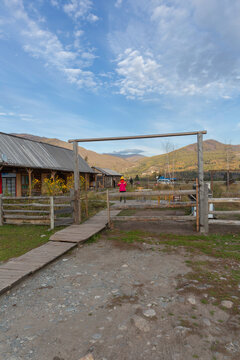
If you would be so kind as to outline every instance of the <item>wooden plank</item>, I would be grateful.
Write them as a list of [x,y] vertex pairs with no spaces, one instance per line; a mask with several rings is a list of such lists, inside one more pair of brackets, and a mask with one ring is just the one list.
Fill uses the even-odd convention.
[[208,186],[205,182],[204,187],[204,211],[203,215],[204,227],[204,234],[207,235],[209,230],[208,217],[209,206],[208,199]]
[[114,209],[124,210],[125,209],[156,209],[175,208],[188,207],[192,207],[196,206],[196,203],[191,203],[183,202],[181,203],[177,203],[159,204],[161,205],[155,204],[128,204],[128,203],[121,205],[115,205],[111,206],[111,210]]
[[199,133],[197,136],[197,141],[198,161],[198,176],[199,196],[199,229],[201,233],[204,233],[204,179],[203,160],[203,134]]
[[196,220],[195,217],[191,216],[169,216],[165,215],[167,216],[113,216],[112,215],[111,220],[116,221],[158,221],[165,220],[184,221],[194,221]]
[[238,203],[240,202],[240,198],[209,198],[208,201],[210,203]]
[[37,248],[32,250],[26,254],[23,255],[0,266],[0,294],[8,290],[16,284],[27,276],[53,261],[66,252],[77,245],[70,243],[57,243],[49,242]]
[[50,229],[53,230],[54,228],[54,199],[52,195],[50,198]]
[[238,220],[224,220],[216,219],[218,220],[212,219],[214,220],[209,219],[209,224],[214,224],[218,225],[216,224],[223,225],[240,225],[240,221]]
[[240,214],[240,211],[236,210],[237,211],[209,211],[209,214],[222,215],[233,215]]
[[18,206],[25,207],[45,207],[49,208],[49,202],[48,204],[32,203],[22,204],[24,203],[20,203],[18,204],[4,204],[3,206],[4,210],[5,208],[10,206],[11,207],[20,207]]
[[73,145],[74,165],[74,197],[75,201],[74,206],[74,213],[75,223],[78,224],[81,222],[81,207],[80,193],[79,168],[78,149],[78,143],[74,142]]
[[62,209],[59,209],[54,211],[55,215],[64,214],[69,214],[73,213],[73,208],[70,206],[66,207]]
[[49,211],[45,210],[4,210],[4,213],[40,213],[49,214]]
[[142,191],[134,192],[128,192],[122,193],[124,192],[109,193],[109,198],[124,197],[142,197],[153,196],[176,195],[194,195],[196,194],[196,190],[161,190],[159,191],[148,191],[140,192]]
[[48,220],[50,218],[47,216],[42,216],[38,215],[40,216],[34,215],[30,216],[18,214],[19,215],[9,215],[5,214],[3,215],[4,219],[16,219],[31,220],[44,219]]

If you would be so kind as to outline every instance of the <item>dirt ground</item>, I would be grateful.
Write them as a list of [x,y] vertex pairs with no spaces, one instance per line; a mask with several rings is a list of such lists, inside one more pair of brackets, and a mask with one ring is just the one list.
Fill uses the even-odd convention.
[[[98,241],[87,243],[66,255],[24,281],[0,298],[0,360],[77,360],[91,352],[95,360],[188,360],[192,359],[211,360],[240,359],[240,317],[229,310],[212,305],[210,298],[208,303],[200,301],[205,295],[208,284],[200,287],[197,280],[188,280],[187,276],[191,270],[186,261],[210,261],[215,262],[219,260],[202,255],[191,255],[181,248],[175,253],[163,252],[161,244],[153,246],[146,242],[130,244],[111,239],[111,231],[102,233]],[[119,223],[115,226],[120,229],[132,227],[133,223]],[[143,225],[134,223],[139,229]],[[194,287],[199,289],[193,292]]]
[[[168,221],[163,221],[157,222],[149,222],[143,221],[135,222],[137,221],[127,222],[118,222],[117,227],[124,230],[139,230],[155,232],[156,234],[163,233],[169,233],[181,235],[196,235],[196,226],[195,222],[191,221]],[[182,209],[169,209],[153,210],[148,209],[147,211],[139,210],[134,211],[134,216],[139,216],[139,217],[147,215],[150,216],[158,216],[162,215],[167,216],[171,215],[174,216],[184,216],[186,212]],[[234,234],[239,233],[239,227],[234,225],[232,226],[209,224],[209,233],[212,234],[218,233],[219,234]]]

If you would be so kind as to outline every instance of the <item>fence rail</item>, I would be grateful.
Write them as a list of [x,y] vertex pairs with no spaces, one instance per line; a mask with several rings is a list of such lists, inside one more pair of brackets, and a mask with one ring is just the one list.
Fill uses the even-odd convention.
[[22,224],[49,225],[52,230],[55,226],[68,225],[73,223],[73,199],[69,196],[51,196],[9,197],[0,196],[0,225],[7,224],[13,224],[17,225]]

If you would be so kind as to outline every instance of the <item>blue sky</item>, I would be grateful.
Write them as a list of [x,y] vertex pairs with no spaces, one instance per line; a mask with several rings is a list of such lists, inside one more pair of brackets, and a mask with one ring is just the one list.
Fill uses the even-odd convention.
[[[0,6],[0,131],[28,133],[67,140],[72,138],[144,134],[199,130],[206,129],[209,134],[205,137],[235,144],[239,144],[240,121],[240,0],[57,0],[1,0]],[[160,154],[163,150],[163,141],[156,140],[114,142],[83,144],[87,148],[100,152],[110,152],[128,149],[140,149],[147,155]],[[194,142],[195,137],[171,139],[175,147]]]

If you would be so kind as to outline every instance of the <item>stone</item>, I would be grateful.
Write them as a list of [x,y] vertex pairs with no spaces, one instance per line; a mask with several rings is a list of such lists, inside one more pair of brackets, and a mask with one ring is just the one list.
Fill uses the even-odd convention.
[[202,320],[205,325],[207,326],[211,326],[211,323],[209,319],[205,318]]
[[223,300],[221,303],[222,306],[226,308],[231,309],[233,305],[233,302],[228,300]]
[[148,309],[148,310],[143,311],[143,315],[147,317],[152,318],[156,316],[156,311],[152,309]]
[[177,334],[185,335],[188,331],[191,331],[191,329],[183,326],[178,326],[174,328],[176,329],[175,330]]
[[122,268],[127,268],[128,266],[129,265],[126,264],[122,265]]
[[119,325],[118,328],[120,331],[126,331],[127,330],[127,326],[125,325]]
[[98,333],[95,334],[91,337],[95,340],[96,340],[100,339],[102,336],[102,335]]
[[134,325],[140,330],[145,332],[149,332],[150,331],[150,327],[148,322],[144,319],[138,316],[134,316],[133,319]]
[[94,358],[92,354],[87,354],[87,355],[79,359],[80,360],[94,360]]
[[194,296],[190,296],[190,298],[189,296],[187,300],[191,305],[195,305],[196,304],[196,300]]

